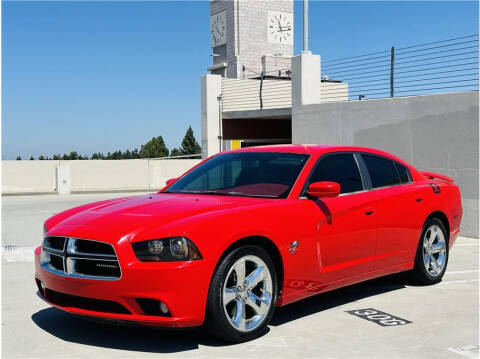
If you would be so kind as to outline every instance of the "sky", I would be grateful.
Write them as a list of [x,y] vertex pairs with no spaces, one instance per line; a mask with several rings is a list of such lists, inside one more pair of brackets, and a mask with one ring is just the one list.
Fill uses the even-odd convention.
[[[138,148],[153,137],[161,135],[170,149],[179,146],[187,128],[191,125],[200,143],[200,77],[212,62],[209,35],[209,1],[88,2],[84,1],[62,2],[40,2],[2,1],[2,158],[13,160],[19,155],[24,159],[76,151],[82,155]],[[310,51],[321,55],[323,61],[400,47],[470,35],[478,33],[478,2],[468,1],[382,2],[310,1]],[[295,55],[302,51],[302,2],[295,3]]]

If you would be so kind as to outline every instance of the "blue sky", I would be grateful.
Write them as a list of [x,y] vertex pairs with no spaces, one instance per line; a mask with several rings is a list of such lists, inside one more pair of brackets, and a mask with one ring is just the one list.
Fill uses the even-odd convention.
[[[36,2],[3,1],[2,6],[2,159],[26,158],[75,151],[85,154],[137,148],[154,136],[162,135],[170,149],[179,145],[187,127],[191,125],[200,143],[200,100],[199,79],[211,62],[209,36],[209,1],[105,2]],[[424,2],[380,2],[310,1],[310,45],[312,52],[321,54],[323,61],[399,47],[478,33],[478,2]],[[301,51],[302,2],[295,2],[295,53]]]

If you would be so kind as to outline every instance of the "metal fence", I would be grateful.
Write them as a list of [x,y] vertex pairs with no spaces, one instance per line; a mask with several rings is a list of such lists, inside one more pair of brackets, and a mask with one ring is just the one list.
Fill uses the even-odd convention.
[[[356,100],[402,96],[406,96],[457,91],[478,90],[478,34],[399,48],[393,47],[389,50],[332,60],[322,61],[322,76],[331,80],[339,80],[349,85],[349,100]],[[338,95],[335,89],[325,89],[322,93],[322,100],[334,99]]]

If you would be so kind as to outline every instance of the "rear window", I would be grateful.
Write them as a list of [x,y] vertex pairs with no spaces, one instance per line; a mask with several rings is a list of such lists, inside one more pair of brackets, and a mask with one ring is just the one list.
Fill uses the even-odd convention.
[[409,171],[406,167],[402,165],[397,162],[394,162],[396,168],[399,176],[400,178],[401,183],[408,183],[411,181]]
[[362,157],[369,172],[373,188],[383,187],[398,184],[400,183],[400,179],[396,169],[393,161],[382,157],[372,155],[368,155],[362,154]]

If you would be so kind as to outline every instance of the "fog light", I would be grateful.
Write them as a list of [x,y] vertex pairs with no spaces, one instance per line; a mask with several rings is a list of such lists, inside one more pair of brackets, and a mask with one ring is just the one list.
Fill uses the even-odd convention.
[[169,310],[165,303],[161,302],[160,301],[160,305],[159,305],[161,313],[164,314],[168,314],[169,312]]

